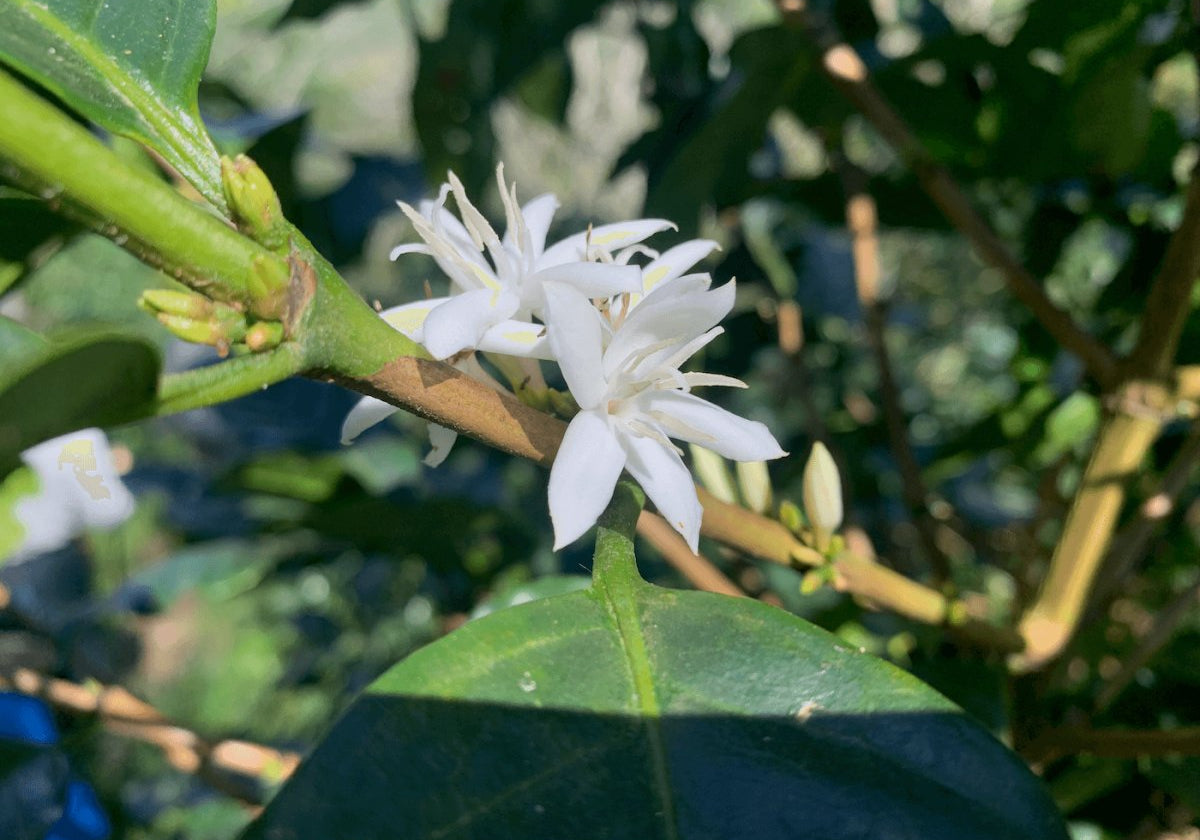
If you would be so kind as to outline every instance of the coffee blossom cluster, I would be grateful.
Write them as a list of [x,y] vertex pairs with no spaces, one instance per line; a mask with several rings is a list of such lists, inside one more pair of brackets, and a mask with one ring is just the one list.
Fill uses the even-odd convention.
[[[382,317],[439,358],[494,383],[474,355],[479,351],[514,381],[542,383],[541,362],[556,363],[579,410],[570,422],[549,479],[549,505],[557,549],[574,541],[590,528],[607,505],[623,470],[636,479],[659,511],[696,551],[702,510],[678,441],[699,445],[735,461],[764,461],[786,454],[764,424],[737,416],[692,393],[699,386],[746,387],[741,381],[726,376],[681,370],[688,360],[723,331],[718,324],[733,309],[735,282],[714,288],[709,274],[688,272],[717,247],[715,241],[690,240],[660,253],[643,244],[648,238],[675,226],[663,219],[643,219],[592,227],[548,245],[546,239],[559,202],[549,193],[519,205],[515,186],[506,182],[501,165],[496,176],[507,220],[501,237],[470,200],[452,172],[436,197],[415,207],[400,203],[422,241],[395,248],[391,258],[417,252],[431,256],[450,281],[450,294],[384,310]],[[397,409],[368,397],[351,411],[342,430],[345,443]],[[438,464],[454,441],[454,432],[431,426],[432,452],[426,463]],[[453,195],[457,217],[445,205]]]

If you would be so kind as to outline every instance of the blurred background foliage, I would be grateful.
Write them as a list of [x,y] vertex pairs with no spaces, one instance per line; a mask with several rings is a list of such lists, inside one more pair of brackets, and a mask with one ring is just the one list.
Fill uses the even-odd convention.
[[[793,454],[824,438],[843,467],[852,522],[899,571],[932,580],[939,568],[916,530],[887,430],[865,311],[857,295],[845,214],[847,171],[863,178],[878,207],[882,310],[904,425],[925,482],[950,585],[978,594],[980,610],[1001,619],[1016,614],[1038,585],[1102,409],[1075,358],[1060,351],[929,202],[905,163],[827,83],[803,34],[782,25],[770,0],[355,0],[220,0],[218,33],[201,93],[202,111],[225,152],[248,151],[274,180],[287,213],[368,299],[389,306],[438,290],[437,270],[421,256],[388,262],[388,249],[415,236],[394,203],[428,196],[452,167],[496,217],[494,162],[503,160],[523,199],[554,190],[562,229],[643,215],[675,219],[683,236],[711,236],[723,249],[705,268],[739,282],[737,309],[704,364],[751,383],[729,406],[768,425]],[[117,531],[93,534],[57,554],[0,569],[14,601],[0,617],[0,660],[69,678],[123,684],[178,722],[211,738],[237,737],[303,751],[360,688],[398,659],[480,613],[576,585],[589,564],[587,547],[551,552],[543,475],[533,466],[463,442],[439,470],[424,468],[422,425],[402,415],[343,449],[337,431],[355,396],[315,381],[293,381],[227,405],[113,431],[131,455],[137,514]],[[1099,0],[1077,4],[1012,0],[876,0],[837,3],[833,13],[886,95],[1060,304],[1111,348],[1129,350],[1146,288],[1183,206],[1179,188],[1200,156],[1194,35],[1183,0]],[[869,610],[828,588],[802,593],[799,572],[751,563],[709,544],[705,552],[743,587],[914,671],[1010,740],[1043,726],[1077,722],[1151,728],[1200,723],[1200,616],[1193,601],[1171,637],[1112,698],[1097,702],[1164,606],[1197,587],[1200,505],[1188,490],[1136,569],[1111,582],[1069,653],[1044,676],[1010,682],[1001,660],[950,644],[941,632]],[[138,292],[166,281],[106,241],[74,230],[20,198],[0,196],[0,310],[39,329],[79,322],[121,323],[156,339],[175,371],[212,360],[206,350],[176,342],[134,306]],[[96,788],[120,838],[229,838],[252,814],[243,803],[167,765],[159,752],[80,718],[63,722],[62,748]],[[1128,760],[1066,755],[1038,766],[1080,840],[1181,831],[1200,814],[1200,758]],[[1143,498],[1187,432],[1182,425],[1165,433],[1132,497]],[[800,499],[801,456],[771,466],[777,499]],[[796,304],[803,314],[803,351],[780,345],[778,318]],[[682,587],[684,581],[647,547],[641,563],[649,579]],[[1200,324],[1192,319],[1179,361],[1200,362]]]

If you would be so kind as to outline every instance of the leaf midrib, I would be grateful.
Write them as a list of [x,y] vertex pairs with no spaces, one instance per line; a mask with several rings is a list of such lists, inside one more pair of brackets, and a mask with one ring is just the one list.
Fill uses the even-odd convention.
[[679,838],[661,721],[661,710],[654,682],[652,663],[649,658],[638,607],[638,588],[648,585],[643,582],[624,575],[612,575],[594,588],[615,624],[621,642],[620,647],[632,678],[635,706],[645,725],[649,747],[652,773],[660,804],[667,840],[675,840]]

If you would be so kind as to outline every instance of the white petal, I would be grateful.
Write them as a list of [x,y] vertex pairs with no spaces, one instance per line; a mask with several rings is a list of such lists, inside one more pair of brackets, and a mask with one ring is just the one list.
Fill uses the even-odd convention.
[[428,434],[431,445],[431,449],[422,462],[432,468],[440,466],[449,454],[458,436],[457,432],[443,426],[431,422],[428,426]]
[[529,255],[535,260],[540,258],[545,248],[545,242],[554,214],[560,205],[555,195],[548,193],[539,196],[526,203],[522,208],[522,213],[533,253]]
[[401,245],[392,249],[389,254],[389,259],[393,261],[397,260],[400,256],[410,253],[419,253],[428,255],[432,255],[432,251],[427,244],[421,243]]
[[[445,236],[445,230],[438,231],[427,217],[406,203],[398,202],[400,207],[409,219],[417,232],[427,244],[431,255],[445,274],[455,283],[464,289],[489,288],[498,288],[500,284],[477,251],[470,242],[455,242]],[[445,213],[444,209],[438,208],[436,213]]]
[[348,445],[365,430],[377,424],[398,411],[398,408],[374,397],[363,397],[349,412],[343,424],[341,435],[341,441],[342,445]]
[[487,330],[496,324],[508,319],[516,310],[518,303],[516,296],[506,292],[496,292],[489,289],[476,289],[453,297],[430,312],[425,321],[425,347],[435,359],[444,359],[465,349],[473,349]]
[[685,242],[670,249],[645,267],[642,272],[644,294],[648,294],[657,287],[680,276],[698,262],[706,257],[719,247],[717,242],[699,239]]
[[476,344],[476,350],[534,359],[554,360],[553,350],[549,341],[547,328],[542,324],[513,320],[507,320],[488,329]]
[[412,302],[383,310],[379,314],[392,327],[418,343],[423,343],[424,324],[429,314],[438,306],[450,300],[449,296]]
[[638,482],[662,515],[685,539],[693,552],[697,552],[702,511],[690,473],[677,452],[650,438],[623,434],[620,439],[627,456],[625,467]]
[[604,398],[607,388],[602,365],[602,330],[601,315],[589,301],[576,290],[559,283],[550,283],[545,285],[546,303],[546,320],[551,346],[570,390],[580,407],[586,411],[597,407]]
[[709,386],[717,386],[741,388],[748,388],[747,384],[736,378],[718,374],[695,372],[682,373],[683,380],[689,388]]
[[[645,348],[670,340],[683,344],[705,333],[722,320],[732,307],[734,299],[734,285],[732,281],[717,289],[706,291],[701,288],[698,280],[680,278],[664,286],[642,301],[614,334],[605,357],[605,371],[610,375],[630,356]],[[683,294],[675,293],[681,288],[687,291]]]
[[486,242],[499,242],[499,237],[483,215],[468,198],[465,188],[453,171],[449,171],[447,177],[458,206],[460,216],[477,249],[482,249]]
[[743,418],[694,395],[679,391],[661,390],[645,392],[637,397],[638,408],[659,423],[672,437],[701,445],[727,458],[737,461],[757,461],[777,458],[787,455],[764,424]]
[[625,464],[625,455],[604,414],[592,411],[582,411],[570,422],[551,470],[549,482],[549,507],[555,535],[554,548],[558,550],[576,540],[594,524],[611,499],[616,483]]
[[638,267],[601,263],[572,262],[540,270],[529,279],[538,283],[559,282],[573,287],[589,298],[610,297],[617,294],[638,292],[641,288],[641,273]]
[[444,183],[437,202],[421,202],[421,213],[429,220],[439,235],[445,239],[463,256],[485,267],[486,263],[480,251],[475,247],[470,235],[458,218],[445,208],[444,203],[449,191],[449,185]]
[[676,227],[672,222],[660,219],[642,219],[600,226],[568,237],[556,243],[546,250],[538,266],[543,268],[568,262],[589,261],[600,253],[609,253],[639,242],[655,233]]

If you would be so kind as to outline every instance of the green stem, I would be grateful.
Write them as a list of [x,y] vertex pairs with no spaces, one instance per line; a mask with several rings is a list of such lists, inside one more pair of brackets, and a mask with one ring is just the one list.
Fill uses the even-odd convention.
[[64,202],[77,208],[85,218],[106,220],[99,231],[198,291],[220,300],[244,305],[251,313],[264,318],[279,318],[289,270],[286,261],[238,233],[219,217],[189,201],[153,175],[127,164],[86,130],[50,104],[33,94],[6,72],[0,70],[0,175],[26,185],[35,185],[40,195],[54,206]]
[[612,601],[628,602],[634,590],[644,584],[637,571],[634,550],[634,537],[637,521],[644,503],[644,492],[631,481],[621,481],[617,485],[610,503],[598,522],[593,570],[593,586]]
[[147,414],[159,416],[222,403],[248,394],[288,378],[300,372],[303,367],[303,355],[298,345],[288,342],[266,352],[233,358],[227,361],[181,373],[165,375],[160,381],[158,398]]

